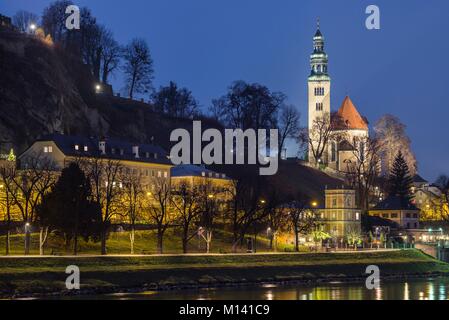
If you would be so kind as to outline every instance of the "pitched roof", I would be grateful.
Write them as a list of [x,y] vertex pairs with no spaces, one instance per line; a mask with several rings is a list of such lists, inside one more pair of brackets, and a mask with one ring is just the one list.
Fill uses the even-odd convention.
[[[171,163],[167,156],[167,152],[159,146],[150,144],[141,144],[124,141],[117,139],[109,138],[101,139],[93,137],[74,136],[58,134],[49,134],[37,140],[40,141],[53,141],[66,156],[81,157],[105,157],[109,159],[134,161],[141,162],[164,164],[170,165]],[[101,154],[99,147],[100,140],[104,140],[106,143],[106,155]],[[133,152],[133,146],[139,146],[139,158],[137,158]],[[87,151],[85,151],[85,147],[87,147]]]
[[368,122],[366,118],[362,117],[353,103],[349,97],[350,96],[346,96],[340,108],[334,116],[333,119],[333,123],[334,129],[341,130],[351,129],[364,130],[368,130]]
[[189,177],[193,176],[202,177],[208,177],[218,179],[223,179],[230,180],[230,178],[227,178],[225,174],[221,174],[211,170],[207,169],[206,168],[194,165],[178,165],[180,166],[176,166],[171,169],[171,176],[174,177]]
[[428,181],[423,178],[418,174],[416,174],[413,178],[413,182],[416,183],[428,183]]
[[390,210],[410,210],[419,211],[419,210],[414,204],[410,203],[404,203],[400,197],[396,196],[390,196],[378,204],[373,208],[371,210],[375,211]]

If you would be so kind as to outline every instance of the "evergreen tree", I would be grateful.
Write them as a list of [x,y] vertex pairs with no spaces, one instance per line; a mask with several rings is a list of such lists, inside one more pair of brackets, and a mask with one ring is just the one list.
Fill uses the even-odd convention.
[[409,168],[403,156],[401,150],[395,159],[389,178],[389,196],[399,196],[403,205],[408,205],[411,201],[413,197],[411,193],[411,189],[413,180],[410,174]]
[[97,203],[91,200],[91,191],[89,181],[77,164],[73,163],[68,167],[63,169],[59,179],[51,192],[44,196],[41,204],[37,209],[37,213],[38,221],[42,227],[47,227],[58,232],[63,235],[68,250],[72,240],[74,241],[73,252],[76,256],[78,248],[78,239],[81,235],[87,242],[90,238],[95,241],[99,240],[101,217],[101,208]]

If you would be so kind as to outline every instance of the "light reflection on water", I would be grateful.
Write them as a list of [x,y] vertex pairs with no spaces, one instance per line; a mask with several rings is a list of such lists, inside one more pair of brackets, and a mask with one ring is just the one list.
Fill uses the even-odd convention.
[[437,278],[435,279],[416,279],[398,282],[381,282],[381,288],[373,290],[369,290],[365,288],[364,284],[348,284],[340,283],[324,284],[316,286],[297,286],[293,285],[285,286],[281,286],[273,284],[267,284],[255,287],[228,288],[179,291],[157,292],[147,292],[139,294],[124,294],[92,297],[92,299],[122,299],[165,300],[449,300],[449,278]]

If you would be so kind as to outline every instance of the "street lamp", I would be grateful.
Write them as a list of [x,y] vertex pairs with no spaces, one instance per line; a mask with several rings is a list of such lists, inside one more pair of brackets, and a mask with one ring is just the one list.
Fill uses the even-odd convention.
[[209,194],[208,197],[210,199],[214,198],[214,195],[213,194]]
[[31,25],[30,23],[29,29],[34,32],[37,28],[36,24],[32,23]]
[[100,84],[96,84],[95,86],[95,90],[97,94],[100,93],[102,88]]
[[312,202],[312,207],[316,208],[318,205],[319,204],[315,201]]
[[260,200],[261,205],[262,204],[265,204],[266,202],[266,201],[262,199],[263,200]]

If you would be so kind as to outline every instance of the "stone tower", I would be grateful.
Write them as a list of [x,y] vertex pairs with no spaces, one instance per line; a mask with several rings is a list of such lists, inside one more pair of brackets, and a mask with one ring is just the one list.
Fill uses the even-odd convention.
[[[313,52],[310,59],[311,69],[311,73],[308,79],[308,120],[309,136],[314,140],[318,140],[313,138],[313,129],[315,118],[324,117],[330,122],[330,112],[331,108],[330,103],[330,98],[331,80],[328,73],[328,57],[324,50],[324,38],[320,30],[320,25],[318,20],[317,30],[313,39]],[[314,163],[315,161],[310,145],[309,146],[309,162]],[[320,161],[327,164],[327,152]]]

